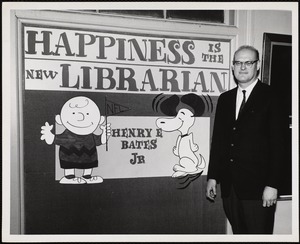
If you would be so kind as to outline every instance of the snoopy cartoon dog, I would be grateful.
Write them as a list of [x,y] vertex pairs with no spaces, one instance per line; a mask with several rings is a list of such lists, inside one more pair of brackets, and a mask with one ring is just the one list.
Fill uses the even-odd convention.
[[160,107],[161,112],[166,115],[173,117],[167,118],[161,118],[157,119],[156,123],[157,127],[161,129],[166,132],[170,132],[179,131],[180,135],[178,136],[176,144],[173,149],[173,153],[179,158],[179,163],[174,165],[173,169],[174,171],[172,177],[183,177],[187,175],[192,175],[200,173],[205,167],[202,162],[203,157],[200,153],[200,161],[195,153],[199,149],[198,145],[194,143],[193,134],[189,132],[190,128],[194,125],[195,120],[195,116],[200,116],[204,114],[205,108],[205,104],[201,97],[195,94],[191,93],[184,95],[180,98],[176,95],[174,95],[161,102]]
[[[60,146],[59,153],[60,165],[64,170],[64,176],[60,181],[61,184],[92,184],[104,182],[101,176],[92,176],[93,167],[94,168],[98,166],[98,157],[96,147],[106,143],[111,134],[110,124],[104,124],[105,118],[100,113],[99,109],[95,102],[88,98],[83,96],[78,96],[70,99],[63,105],[60,114],[55,116],[55,122],[65,127],[64,133],[55,135],[51,131],[54,125],[49,125],[48,121],[41,128],[41,140],[45,140],[47,144],[51,145],[53,143]],[[83,173],[82,177],[75,177],[75,169],[83,169]],[[94,133],[99,126],[102,131],[102,134],[98,135]]]

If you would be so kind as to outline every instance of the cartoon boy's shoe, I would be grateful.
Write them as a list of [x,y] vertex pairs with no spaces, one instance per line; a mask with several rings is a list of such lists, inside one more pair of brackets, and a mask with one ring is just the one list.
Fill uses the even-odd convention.
[[61,184],[86,184],[87,182],[83,179],[79,177],[75,177],[75,175],[69,175],[64,177],[58,182]]
[[81,177],[85,179],[83,180],[85,180],[87,184],[94,184],[101,183],[103,182],[103,178],[99,176],[84,175]]

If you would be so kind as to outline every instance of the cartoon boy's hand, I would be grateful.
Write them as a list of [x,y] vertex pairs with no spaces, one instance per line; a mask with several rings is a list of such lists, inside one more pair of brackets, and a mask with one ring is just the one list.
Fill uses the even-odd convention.
[[50,123],[46,122],[44,127],[43,125],[41,128],[41,133],[42,135],[40,139],[43,140],[45,140],[47,144],[51,145],[53,143],[55,135],[54,137],[54,135],[51,131],[53,127],[53,125],[49,125],[49,124]]
[[104,145],[105,144],[111,135],[111,125],[109,122],[106,126],[105,124],[100,126],[101,131],[102,129],[101,141]]

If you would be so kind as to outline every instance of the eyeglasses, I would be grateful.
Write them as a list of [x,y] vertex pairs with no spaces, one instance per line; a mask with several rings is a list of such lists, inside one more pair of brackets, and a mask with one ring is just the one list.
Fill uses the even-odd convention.
[[233,61],[233,65],[236,67],[241,67],[243,65],[247,67],[247,68],[251,68],[253,65],[253,64],[257,62],[259,60],[256,60],[252,61],[247,61],[243,62],[239,61]]

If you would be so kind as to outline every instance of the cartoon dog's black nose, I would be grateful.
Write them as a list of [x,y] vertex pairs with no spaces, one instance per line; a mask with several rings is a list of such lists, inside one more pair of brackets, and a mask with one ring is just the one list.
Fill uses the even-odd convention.
[[162,121],[159,123],[163,124],[166,122]]

